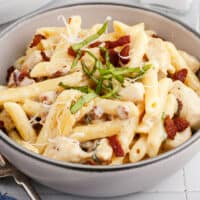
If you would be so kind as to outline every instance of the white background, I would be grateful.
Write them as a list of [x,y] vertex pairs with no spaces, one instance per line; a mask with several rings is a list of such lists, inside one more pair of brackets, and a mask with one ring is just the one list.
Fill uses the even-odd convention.
[[[175,174],[164,181],[148,190],[138,194],[134,194],[127,196],[115,198],[108,198],[114,200],[200,200],[200,153],[194,157],[193,160]],[[200,4],[200,0],[193,0],[192,7],[189,12],[184,15],[176,15],[165,11],[165,14],[168,14],[183,21],[195,29],[199,31]],[[44,200],[85,200],[89,198],[76,197],[57,192],[41,185],[37,183],[33,183],[39,193]],[[7,193],[11,196],[15,197],[19,200],[28,200],[28,198],[22,189],[15,184],[12,178],[8,178],[4,179],[0,179],[0,193]],[[72,1],[66,0],[54,0],[53,2],[44,8],[47,8],[59,6],[69,3],[84,2],[84,0],[76,0]],[[139,0],[112,0],[111,2],[117,2],[133,4],[138,4]],[[7,26],[8,25],[0,26],[0,31]],[[173,0],[178,1],[182,2],[184,0]],[[99,200],[102,198],[98,198]]]

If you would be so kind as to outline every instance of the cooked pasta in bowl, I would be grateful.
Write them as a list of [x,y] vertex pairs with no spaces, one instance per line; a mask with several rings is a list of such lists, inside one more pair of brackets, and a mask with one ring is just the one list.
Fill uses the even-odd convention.
[[[33,24],[24,45],[26,49],[21,55],[13,56],[15,60],[7,70],[6,83],[0,87],[0,125],[3,132],[1,137],[17,149],[31,156],[26,159],[35,159],[43,170],[47,164],[50,171],[59,170],[55,163],[72,167],[72,172],[78,165],[78,170],[84,169],[93,170],[113,170],[130,168],[135,166],[139,167],[143,163],[158,161],[162,156],[168,158],[171,152],[177,152],[193,138],[199,136],[197,132],[200,128],[200,82],[197,76],[200,65],[197,55],[187,51],[187,48],[178,47],[171,38],[166,38],[152,27],[148,20],[149,13],[158,21],[163,17],[148,11],[116,5],[99,5],[101,9],[111,9],[110,15],[101,16],[98,20],[84,28],[82,23],[87,15],[83,11],[92,7],[97,8],[93,5],[73,6],[80,11],[80,15],[72,14],[66,17],[58,10],[48,12],[38,16],[45,22],[39,22],[37,17],[33,18]],[[138,12],[134,16],[141,15],[145,20],[129,23],[118,18],[115,13],[118,9],[127,10],[131,16],[134,9]],[[36,174],[30,175],[30,166],[23,171],[37,180],[55,188],[55,184],[51,183],[40,178]],[[87,195],[79,185],[80,191],[74,192],[74,189],[66,189],[63,180],[58,184],[62,185],[60,190],[78,194]],[[99,191],[89,192],[88,195],[99,196],[104,190],[106,196],[113,196],[104,188]],[[14,154],[0,148],[12,163]],[[49,23],[45,21],[47,17],[56,18],[59,25]],[[189,31],[183,29],[177,25],[177,33],[182,32],[188,37]],[[200,49],[199,37],[192,35],[190,39],[194,44],[196,38]],[[165,23],[171,28],[177,24],[166,19]],[[116,194],[132,192],[129,188]],[[139,191],[144,186],[140,186],[132,191]],[[68,11],[68,7],[59,10]],[[21,26],[25,31],[25,23]],[[143,181],[140,185],[147,185]],[[16,163],[17,168],[21,165]]]

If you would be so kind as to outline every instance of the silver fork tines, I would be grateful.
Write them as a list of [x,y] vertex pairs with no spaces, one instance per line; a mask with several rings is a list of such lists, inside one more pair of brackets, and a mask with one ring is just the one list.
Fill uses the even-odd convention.
[[31,200],[41,200],[38,194],[32,186],[30,181],[24,174],[19,171],[13,166],[0,154],[0,178],[4,178],[10,176],[12,176],[17,184],[23,187],[23,189],[24,189]]

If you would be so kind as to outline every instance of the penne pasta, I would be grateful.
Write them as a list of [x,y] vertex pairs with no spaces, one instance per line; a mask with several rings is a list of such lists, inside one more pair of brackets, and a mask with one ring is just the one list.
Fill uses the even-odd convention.
[[143,159],[145,156],[147,152],[147,137],[145,136],[141,136],[132,147],[129,153],[129,158],[130,162],[137,162]]
[[180,70],[184,68],[186,68],[188,71],[188,75],[187,73],[186,79],[185,81],[187,85],[193,89],[199,96],[200,94],[200,82],[193,72],[189,67],[183,58],[179,53],[176,48],[172,43],[168,42],[166,42],[166,46],[169,51],[169,52],[171,55],[171,61],[174,66],[175,66],[176,70]]
[[120,134],[122,127],[126,124],[126,120],[115,120],[111,121],[103,122],[101,123],[93,124],[85,126],[78,126],[73,129],[71,134],[70,137],[71,138],[79,141],[82,142],[90,140],[102,138]]
[[138,162],[145,159],[154,157],[160,154],[177,147],[192,137],[192,130],[198,130],[200,126],[200,82],[195,73],[199,70],[200,64],[198,59],[184,51],[177,49],[173,43],[165,40],[158,36],[155,31],[146,29],[144,23],[129,25],[119,21],[113,21],[113,32],[108,31],[110,17],[107,17],[103,24],[99,23],[87,28],[81,28],[82,20],[80,16],[72,16],[67,19],[62,15],[57,17],[64,26],[56,27],[42,27],[37,29],[35,34],[25,52],[8,70],[6,86],[0,85],[0,129],[21,146],[33,152],[60,161],[96,165],[119,165]]
[[34,142],[36,139],[36,134],[29,121],[25,113],[20,105],[16,103],[12,102],[7,102],[3,104],[6,111],[9,114],[13,121],[22,138],[26,141]]
[[72,74],[57,78],[51,79],[44,81],[36,83],[26,86],[15,88],[11,88],[4,90],[1,92],[0,101],[0,105],[4,104],[3,103],[8,101],[21,102],[26,98],[33,98],[38,96],[42,93],[49,91],[56,90],[60,89],[59,88],[58,84],[61,82],[65,83],[65,84],[73,86],[76,85],[76,86],[81,85],[82,75],[80,72],[75,72],[77,73]]

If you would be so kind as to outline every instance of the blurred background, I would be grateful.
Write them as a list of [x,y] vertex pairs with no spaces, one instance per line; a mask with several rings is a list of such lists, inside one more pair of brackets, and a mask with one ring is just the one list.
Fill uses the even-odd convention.
[[177,18],[188,24],[193,28],[198,29],[199,19],[199,14],[200,8],[199,10],[200,0],[103,0],[105,1],[100,0],[96,1],[92,0],[11,0],[13,1],[5,0],[0,0],[0,31],[4,27],[18,18],[22,17],[27,14],[44,10],[54,7],[60,6],[68,4],[73,4],[87,2],[111,2],[129,4],[150,8],[169,15],[173,17]]

